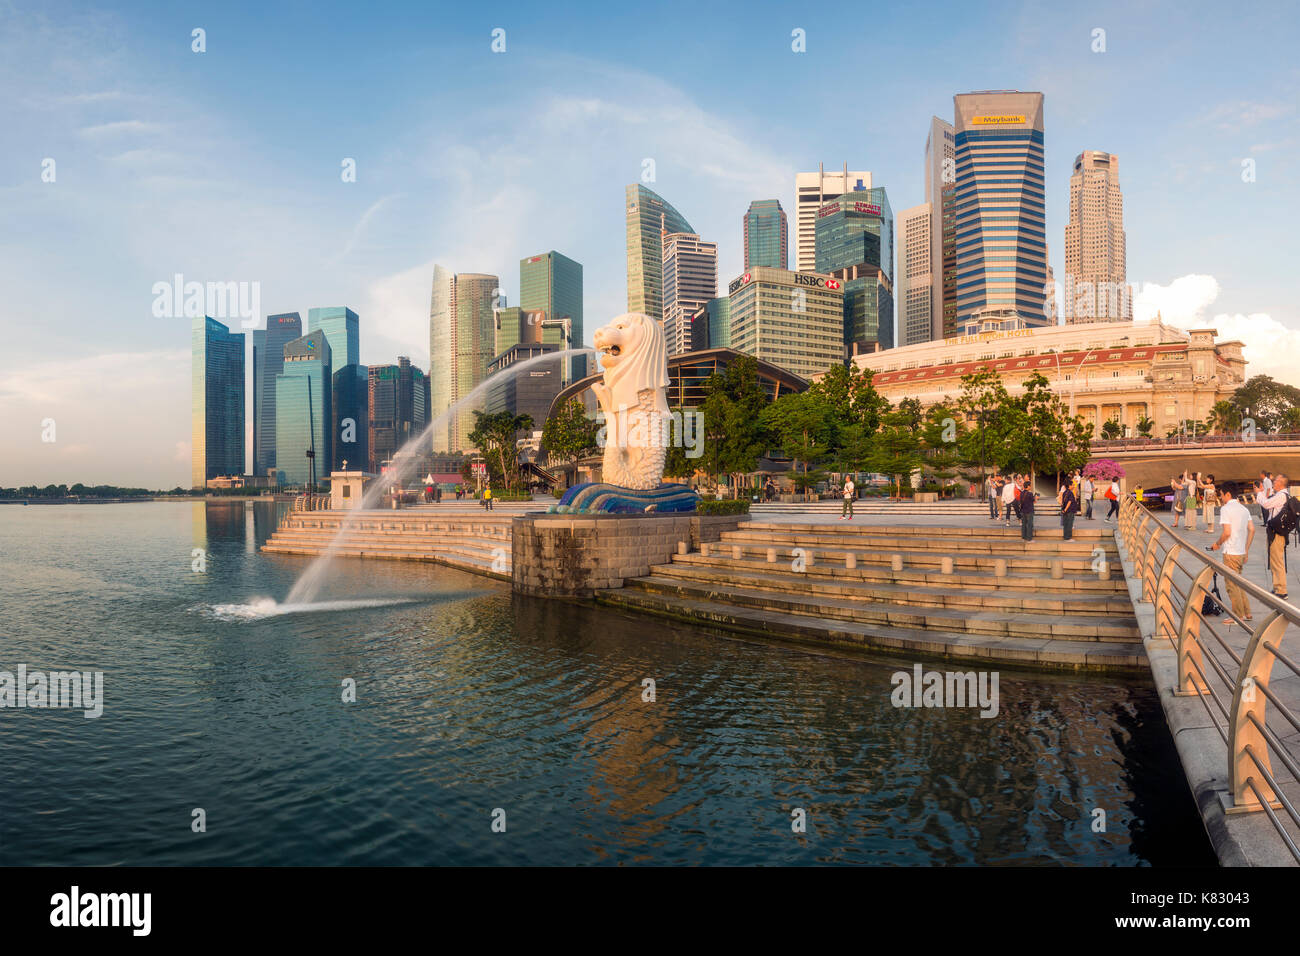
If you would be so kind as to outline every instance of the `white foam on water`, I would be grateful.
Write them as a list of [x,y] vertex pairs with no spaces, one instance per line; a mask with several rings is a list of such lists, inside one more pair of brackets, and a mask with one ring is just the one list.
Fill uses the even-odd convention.
[[253,599],[245,604],[232,604],[212,605],[207,609],[213,617],[225,621],[246,621],[302,613],[329,612],[353,610],[389,606],[416,602],[414,598],[378,598],[296,603],[286,602],[282,604],[269,597]]

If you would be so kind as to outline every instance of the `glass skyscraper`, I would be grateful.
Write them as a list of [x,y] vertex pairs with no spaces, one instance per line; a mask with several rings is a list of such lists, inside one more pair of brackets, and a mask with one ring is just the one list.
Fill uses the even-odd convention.
[[286,344],[283,350],[284,362],[282,371],[276,378],[276,460],[283,484],[305,486],[312,480],[313,468],[316,482],[328,475],[331,460],[332,376],[331,350],[324,331],[316,330]]
[[245,334],[230,332],[227,326],[209,317],[192,319],[192,487],[203,488],[210,477],[243,475],[245,468]]
[[957,326],[962,329],[977,311],[985,309],[1014,309],[1030,327],[1050,324],[1045,311],[1044,287],[1047,281],[1043,93],[1003,91],[960,94],[954,97],[956,185],[954,192]]
[[848,356],[893,347],[895,342],[893,301],[894,219],[885,188],[875,187],[846,194],[822,205],[818,211],[815,229],[815,247],[817,271],[835,276],[843,281],[844,341]]
[[654,192],[639,183],[626,186],[626,244],[627,254],[628,312],[646,314],[659,322],[663,322],[662,271],[662,235],[666,233],[696,233],[693,228],[678,211]]
[[265,475],[276,466],[275,403],[276,378],[283,369],[283,345],[303,335],[300,315],[295,312],[267,316],[266,329],[253,331],[253,475]]
[[348,307],[325,307],[309,309],[307,332],[323,331],[330,346],[331,354],[336,370],[344,366],[359,364],[359,316]]
[[[322,331],[329,345],[332,365],[330,439],[332,454],[324,463],[328,469],[340,470],[345,459],[350,467],[362,467],[368,460],[367,444],[368,424],[367,398],[368,386],[367,369],[359,363],[359,316],[348,307],[310,308],[308,315],[308,332]],[[318,468],[323,460],[318,458]]]
[[400,355],[397,365],[370,366],[368,373],[369,468],[372,473],[380,473],[384,463],[391,460],[399,449],[427,427],[429,418],[427,404],[428,380],[419,368],[411,365],[409,358]]
[[[453,274],[442,266],[435,265],[430,312],[430,368],[431,416],[437,418],[455,403],[468,395],[486,377],[488,365],[495,356],[496,324],[493,310],[498,307],[499,279],[493,275],[467,273]],[[465,451],[468,432],[474,428],[473,409],[465,408],[432,433],[432,452]]]
[[758,266],[786,269],[788,262],[788,218],[777,199],[752,201],[744,219],[744,269],[749,269]]
[[[571,319],[571,340],[579,346],[583,343],[583,268],[581,264],[553,250],[520,260],[520,307],[526,310],[543,310],[547,319]],[[586,357],[575,357],[566,361],[566,373],[563,377],[566,382],[582,375],[586,367]]]

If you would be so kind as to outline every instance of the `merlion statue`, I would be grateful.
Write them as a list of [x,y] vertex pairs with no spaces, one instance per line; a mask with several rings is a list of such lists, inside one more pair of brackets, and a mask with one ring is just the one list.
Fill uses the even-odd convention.
[[650,490],[658,487],[662,480],[671,420],[666,398],[668,379],[666,340],[660,324],[644,314],[623,314],[595,332],[593,342],[603,367],[603,382],[591,386],[604,416],[605,438],[602,475],[604,482],[635,490]]
[[666,342],[661,325],[646,314],[630,313],[619,316],[594,333],[593,345],[600,354],[604,380],[591,386],[602,411],[604,439],[601,483],[582,483],[569,488],[552,511],[560,513],[672,513],[695,512],[699,496],[683,484],[665,484],[662,479],[669,444],[674,438],[674,421],[667,404],[666,391],[669,384]]

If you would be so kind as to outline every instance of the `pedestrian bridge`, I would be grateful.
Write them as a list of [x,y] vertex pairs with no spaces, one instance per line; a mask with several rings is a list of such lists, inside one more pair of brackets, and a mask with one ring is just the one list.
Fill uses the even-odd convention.
[[1098,440],[1091,445],[1093,460],[1104,458],[1114,460],[1124,468],[1126,487],[1158,488],[1169,485],[1171,476],[1186,470],[1214,475],[1217,481],[1257,481],[1261,470],[1292,475],[1300,474],[1300,434],[1270,435],[1259,434],[1253,441],[1246,441],[1235,435],[1203,436],[1196,438]]

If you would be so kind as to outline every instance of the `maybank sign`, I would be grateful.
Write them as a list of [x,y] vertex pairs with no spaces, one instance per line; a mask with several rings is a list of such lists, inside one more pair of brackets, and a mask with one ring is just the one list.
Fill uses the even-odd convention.
[[992,115],[988,116],[976,116],[971,119],[971,125],[977,126],[990,125],[1022,125],[1026,123],[1026,117],[1023,115]]

